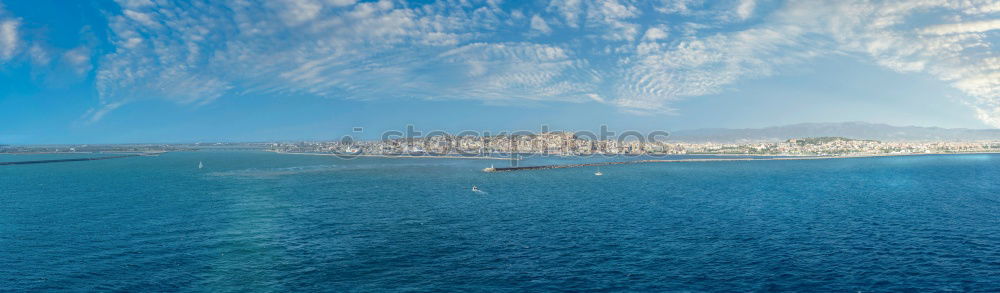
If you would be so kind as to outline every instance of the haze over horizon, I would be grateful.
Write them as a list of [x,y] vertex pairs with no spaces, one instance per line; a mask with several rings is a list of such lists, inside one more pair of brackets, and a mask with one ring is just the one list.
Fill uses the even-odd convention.
[[701,1],[556,0],[548,1],[366,1],[344,0],[226,1],[123,0],[119,1],[1,1],[0,6],[0,125],[0,144],[108,143],[335,139],[361,126],[370,134],[412,125],[425,130],[536,130],[541,125],[564,130],[593,130],[605,124],[614,129],[643,131],[712,128],[757,128],[812,122],[862,121],[889,125],[980,129],[1000,127],[1000,60],[996,48],[1000,35],[1000,5],[995,1],[779,1],[757,0]]

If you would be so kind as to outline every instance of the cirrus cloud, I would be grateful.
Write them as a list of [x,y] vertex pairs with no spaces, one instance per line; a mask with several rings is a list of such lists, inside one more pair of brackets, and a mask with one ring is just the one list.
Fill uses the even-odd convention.
[[[224,1],[120,1],[121,12],[111,14],[109,24],[114,52],[102,57],[96,66],[101,103],[87,118],[96,121],[121,105],[144,99],[167,99],[181,104],[204,105],[228,95],[262,94],[273,95],[305,94],[344,99],[414,98],[421,99],[468,99],[495,101],[601,102],[636,113],[670,112],[675,101],[726,91],[739,81],[771,76],[819,56],[851,54],[904,74],[925,73],[964,92],[981,121],[1000,128],[1000,63],[996,48],[998,23],[994,16],[1000,9],[994,1],[792,1],[771,9],[752,0],[710,1],[553,0],[539,6],[493,1],[438,1],[419,3],[384,0],[373,2],[303,0],[261,1]],[[0,29],[0,59],[9,51],[3,38],[8,35]]]
[[0,61],[4,61],[12,59],[21,46],[21,42],[19,34],[20,21],[17,19],[3,17],[2,11],[0,11]]

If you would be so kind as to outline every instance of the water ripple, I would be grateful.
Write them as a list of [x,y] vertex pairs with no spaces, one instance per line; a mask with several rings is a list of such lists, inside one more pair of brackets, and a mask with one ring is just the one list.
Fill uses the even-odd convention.
[[[0,291],[315,291],[1000,291],[1000,183],[1000,167],[989,160],[945,156],[787,162],[658,164],[601,168],[606,175],[595,179],[588,169],[484,174],[478,161],[415,161],[402,159],[334,161],[327,157],[292,156],[252,153],[170,153],[156,159],[124,163],[111,160],[76,165],[78,169],[55,166],[0,174]],[[468,190],[474,184],[490,193],[476,196]],[[195,169],[198,161],[206,162],[206,170]]]

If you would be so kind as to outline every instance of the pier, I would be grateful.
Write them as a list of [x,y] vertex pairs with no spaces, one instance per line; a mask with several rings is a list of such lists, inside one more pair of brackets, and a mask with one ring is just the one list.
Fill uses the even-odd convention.
[[141,154],[131,154],[127,155],[123,155],[102,157],[77,158],[63,159],[42,160],[24,161],[4,162],[0,162],[0,165],[22,165],[33,164],[54,163],[84,161],[104,160],[130,157],[147,156],[151,156],[153,155]]
[[581,167],[600,166],[610,165],[633,164],[643,163],[650,160],[641,160],[639,161],[632,161],[610,162],[586,163],[575,164],[555,165],[530,166],[508,167],[498,167],[500,168],[492,167],[483,169],[484,172],[505,172],[525,170],[539,170],[548,169],[571,168]]

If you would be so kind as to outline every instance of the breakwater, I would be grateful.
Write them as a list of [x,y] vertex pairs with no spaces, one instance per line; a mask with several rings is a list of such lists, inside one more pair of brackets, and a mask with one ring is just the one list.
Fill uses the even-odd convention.
[[131,154],[129,155],[124,155],[112,156],[100,157],[78,158],[63,159],[41,160],[24,161],[6,162],[0,162],[0,165],[20,165],[33,164],[56,163],[66,162],[85,161],[104,160],[131,157],[144,156],[148,156],[141,154]]
[[345,158],[365,157],[386,158],[418,158],[441,159],[468,159],[491,160],[510,160],[510,158],[499,157],[481,156],[450,155],[444,154],[407,155],[403,154],[361,154],[355,155],[347,154],[325,153],[298,152],[269,151],[278,154],[301,155],[326,156],[333,156]]

